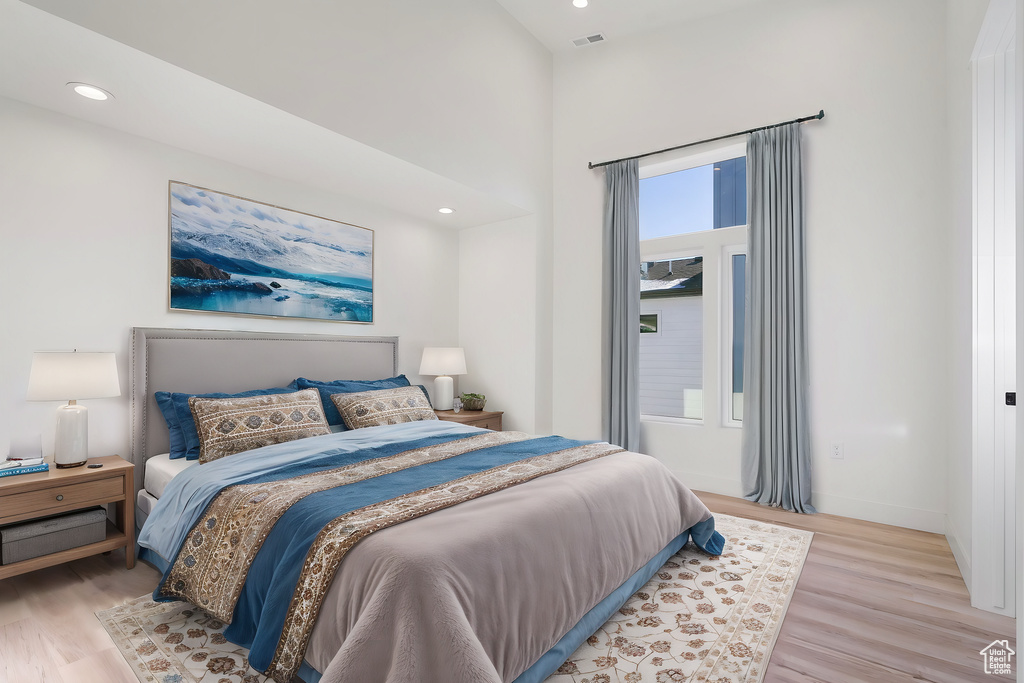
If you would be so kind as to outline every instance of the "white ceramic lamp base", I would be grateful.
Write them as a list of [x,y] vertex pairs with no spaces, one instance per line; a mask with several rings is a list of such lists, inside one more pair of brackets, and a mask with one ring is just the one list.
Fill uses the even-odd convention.
[[58,408],[57,413],[55,444],[55,463],[58,468],[67,468],[80,466],[85,464],[88,458],[88,413],[86,407],[73,402]]
[[436,377],[434,383],[433,408],[437,410],[452,410],[454,403],[453,399],[454,381],[451,376],[442,375]]

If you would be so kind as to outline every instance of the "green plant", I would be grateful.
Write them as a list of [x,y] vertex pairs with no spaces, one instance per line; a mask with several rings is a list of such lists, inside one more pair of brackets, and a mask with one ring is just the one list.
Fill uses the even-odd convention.
[[486,396],[482,394],[466,392],[461,393],[461,399],[477,399],[481,400],[486,399]]

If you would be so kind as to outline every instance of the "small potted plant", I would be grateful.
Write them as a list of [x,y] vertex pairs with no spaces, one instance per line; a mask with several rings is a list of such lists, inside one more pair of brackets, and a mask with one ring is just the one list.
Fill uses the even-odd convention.
[[465,410],[474,410],[478,411],[483,409],[486,403],[486,396],[482,394],[463,392],[460,397]]

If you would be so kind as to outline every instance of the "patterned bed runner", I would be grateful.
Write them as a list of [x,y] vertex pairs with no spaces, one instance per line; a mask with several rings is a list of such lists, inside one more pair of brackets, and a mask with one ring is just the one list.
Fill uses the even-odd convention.
[[363,461],[339,468],[288,479],[232,486],[224,489],[211,504],[190,533],[181,552],[158,590],[161,597],[182,599],[191,602],[226,623],[231,623],[234,610],[249,569],[271,530],[284,513],[300,500],[316,493],[497,445],[524,440],[528,436],[515,432],[493,432],[477,436],[411,450],[394,455]]

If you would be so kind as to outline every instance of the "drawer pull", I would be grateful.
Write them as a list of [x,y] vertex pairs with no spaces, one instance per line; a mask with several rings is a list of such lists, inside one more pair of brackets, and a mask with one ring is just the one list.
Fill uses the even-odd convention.
[[57,501],[62,501],[64,497],[62,496],[64,495],[57,495],[56,498]]

